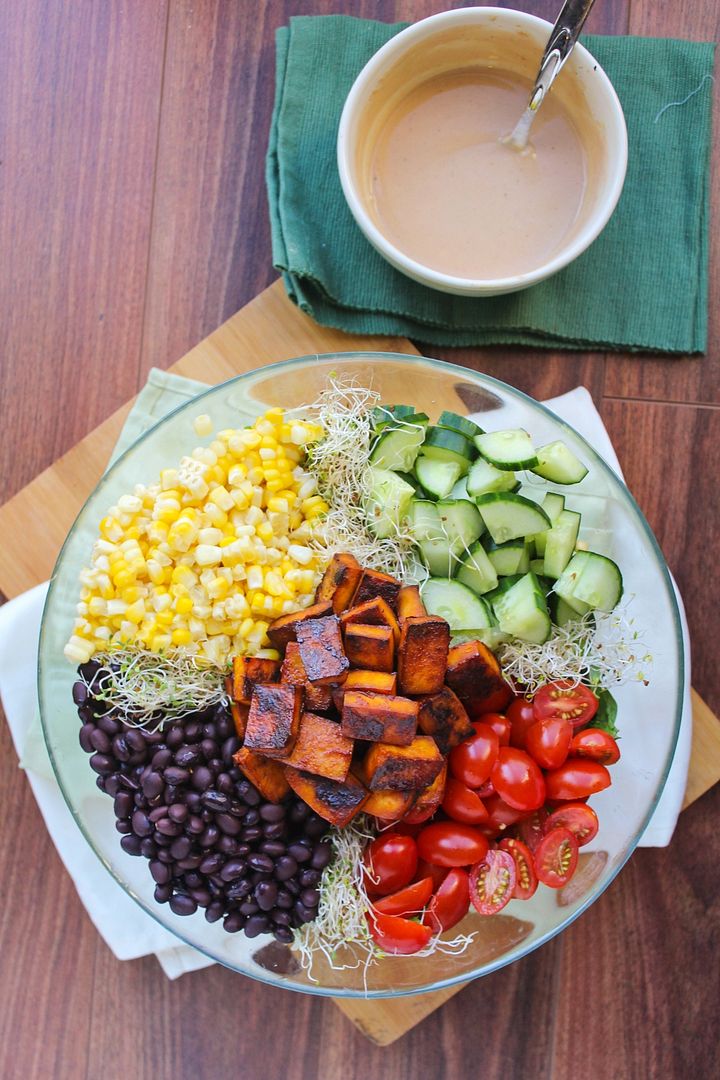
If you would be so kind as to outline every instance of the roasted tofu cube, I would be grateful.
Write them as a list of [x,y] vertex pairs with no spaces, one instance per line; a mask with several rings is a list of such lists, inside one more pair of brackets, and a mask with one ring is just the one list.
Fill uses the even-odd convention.
[[393,611],[382,597],[378,597],[358,606],[353,606],[341,616],[341,624],[344,632],[349,624],[379,625],[387,626],[392,629],[395,643],[399,641],[400,631],[397,619]]
[[355,607],[377,597],[382,597],[394,612],[397,599],[400,588],[400,582],[392,576],[376,571],[365,569],[353,601]]
[[403,817],[413,805],[414,799],[414,793],[407,791],[380,790],[371,793],[363,808],[363,813],[370,814],[383,821],[397,821]]
[[302,702],[302,692],[300,688],[285,684],[257,684],[254,689],[250,705],[245,734],[245,746],[268,757],[286,759],[292,751],[299,727]]
[[413,805],[407,814],[405,819],[408,824],[419,824],[430,819],[440,807],[444,796],[447,777],[447,762],[446,760],[440,772],[433,782],[419,793]]
[[299,611],[286,615],[281,616],[269,625],[267,633],[268,637],[276,649],[283,651],[289,642],[297,640],[297,627],[307,621],[321,618],[332,613],[332,604],[328,601],[322,601]]
[[299,624],[297,628],[297,639],[299,647],[299,653],[309,681],[314,684],[327,685],[343,682],[349,667],[349,661],[344,650],[339,620],[334,614]]
[[350,772],[344,781],[337,781],[307,773],[287,766],[285,770],[287,780],[294,792],[316,812],[323,819],[340,828],[345,827],[360,810],[368,797],[368,791]]
[[349,738],[405,746],[413,742],[417,729],[418,703],[407,698],[361,691],[345,691],[342,707],[341,721],[343,734]]
[[292,753],[285,761],[286,765],[317,775],[340,781],[345,779],[350,767],[354,745],[353,740],[345,736],[336,722],[309,712],[304,712],[301,718],[299,731]]
[[446,682],[468,709],[477,702],[499,692],[507,690],[507,684],[503,678],[498,660],[487,646],[479,641],[471,641],[455,646],[449,650],[447,662]]
[[418,586],[403,586],[398,593],[397,604],[397,613],[398,619],[402,620],[411,617],[418,617],[425,616],[427,612],[421,598]]
[[447,755],[451,749],[473,734],[474,729],[466,711],[460,700],[452,690],[446,686],[436,694],[422,698],[419,703],[418,726],[423,733],[433,737],[443,755]]
[[233,756],[233,761],[264,798],[275,803],[281,802],[289,793],[290,788],[286,779],[284,768],[278,762],[254,753],[246,747],[242,747]]
[[259,683],[273,683],[278,681],[280,673],[280,661],[268,658],[241,656],[234,656],[233,661],[233,690],[232,695],[235,700],[244,704],[249,704],[251,699],[254,686]]
[[395,644],[393,632],[390,626],[356,624],[352,623],[345,628],[344,639],[345,652],[349,662],[354,667],[391,673],[394,669],[395,659]]
[[230,704],[233,721],[238,738],[244,739],[249,711],[249,706],[243,703],[232,701]]
[[397,666],[398,686],[402,694],[417,695],[425,695],[439,692],[444,686],[450,637],[449,625],[445,620],[437,616],[419,616],[406,618],[402,623]]
[[408,746],[401,746],[377,743],[370,747],[365,758],[363,767],[370,791],[385,790],[415,791],[428,787],[443,769],[444,760],[434,740],[428,736],[416,736]]
[[363,690],[381,694],[395,695],[397,686],[397,678],[395,673],[382,672],[360,669],[353,669],[348,672],[347,678],[341,689],[346,692],[350,690]]
[[335,614],[339,614],[350,606],[363,574],[363,569],[355,558],[350,553],[336,553],[331,560],[316,591],[315,599],[316,603],[329,601]]

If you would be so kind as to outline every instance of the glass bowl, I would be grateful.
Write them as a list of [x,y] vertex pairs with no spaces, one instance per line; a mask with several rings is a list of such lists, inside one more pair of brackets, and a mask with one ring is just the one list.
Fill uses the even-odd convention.
[[[334,997],[382,997],[430,991],[492,972],[530,952],[564,929],[604,891],[633,851],[652,814],[665,783],[679,731],[683,686],[683,650],[679,615],[668,571],[652,532],[626,487],[583,438],[546,408],[502,382],[447,363],[411,356],[371,352],[306,357],[267,366],[208,390],[158,423],[123,454],[104,476],[81,511],[65,543],[52,576],[41,628],[38,680],[42,726],[57,780],[84,838],[119,884],[157,921],[183,941],[230,968],[273,985]],[[269,406],[295,407],[314,400],[330,374],[351,375],[378,391],[383,402],[409,401],[434,419],[443,408],[474,417],[488,430],[523,425],[539,445],[561,437],[589,467],[588,477],[565,492],[570,507],[582,511],[581,538],[620,563],[632,614],[654,659],[648,686],[633,682],[617,690],[622,756],[612,772],[612,786],[591,799],[600,819],[600,834],[581,851],[581,865],[569,886],[558,892],[542,886],[530,901],[512,901],[502,913],[488,918],[470,913],[457,930],[476,932],[472,945],[460,956],[388,957],[370,968],[339,971],[317,961],[311,980],[287,947],[262,938],[251,940],[206,922],[201,911],[189,917],[177,916],[153,900],[154,885],[145,860],[127,855],[119,846],[111,799],[98,790],[87,757],[78,744],[78,717],[70,694],[76,671],[62,656],[79,592],[78,574],[89,556],[100,520],[109,506],[138,483],[153,483],[162,467],[172,466],[199,442],[191,423],[198,413],[210,414],[216,429],[247,424]]]

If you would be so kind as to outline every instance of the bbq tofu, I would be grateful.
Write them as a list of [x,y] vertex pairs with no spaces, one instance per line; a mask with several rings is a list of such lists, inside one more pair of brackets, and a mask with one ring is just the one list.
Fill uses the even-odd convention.
[[448,623],[438,616],[414,616],[403,620],[398,655],[398,685],[401,693],[412,695],[425,695],[439,692],[445,683],[450,636]]

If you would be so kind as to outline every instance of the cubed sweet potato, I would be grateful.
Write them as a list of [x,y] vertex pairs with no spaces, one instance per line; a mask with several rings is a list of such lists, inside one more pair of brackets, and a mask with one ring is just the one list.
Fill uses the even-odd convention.
[[309,682],[300,652],[300,648],[298,642],[289,642],[286,649],[281,669],[281,681],[303,688],[305,708],[311,712],[326,712],[332,707],[332,690],[331,686],[315,685]]
[[342,688],[345,693],[349,690],[362,690],[382,694],[395,694],[397,687],[397,678],[395,673],[381,672],[362,669],[353,669],[348,672],[347,678]]
[[403,586],[398,593],[397,604],[397,615],[400,620],[410,617],[418,617],[425,616],[427,612],[421,598],[418,585]]
[[310,774],[304,771],[287,767],[285,771],[287,781],[294,792],[316,812],[323,819],[340,828],[345,827],[360,810],[368,797],[368,793],[364,786],[350,773],[344,781],[337,781]]
[[379,596],[383,598],[394,612],[396,605],[397,597],[401,586],[399,581],[390,575],[376,571],[365,569],[353,601],[355,607]]
[[245,747],[241,747],[233,756],[233,761],[264,798],[272,802],[281,802],[289,793],[290,789],[282,765],[275,761],[257,754]]
[[322,601],[299,611],[286,615],[281,616],[270,624],[267,634],[274,647],[281,651],[285,649],[288,643],[297,640],[297,627],[310,620],[322,618],[332,612],[332,604],[328,601]]
[[440,807],[444,796],[447,777],[447,762],[446,760],[440,772],[433,782],[419,793],[413,805],[405,817],[405,821],[409,824],[419,824],[430,819]]
[[392,630],[396,645],[399,640],[400,630],[396,616],[385,600],[381,597],[377,597],[360,605],[356,605],[344,612],[341,618],[341,625],[344,631],[349,624],[380,625],[389,626]]
[[328,601],[332,604],[333,611],[338,614],[350,606],[363,574],[362,568],[356,559],[350,553],[336,553],[332,558],[317,589],[315,597],[316,603]]
[[397,666],[398,686],[402,694],[423,695],[439,692],[444,684],[450,636],[448,622],[437,616],[420,616],[405,618],[402,623]]
[[249,711],[249,706],[243,703],[231,701],[230,706],[236,733],[241,740],[244,739]]
[[304,703],[308,711],[323,713],[331,711],[333,704],[333,694],[335,687],[328,685],[320,685],[307,683],[304,692]]
[[285,761],[286,765],[335,780],[344,780],[349,772],[354,745],[353,740],[342,733],[340,725],[328,719],[306,711],[301,718],[299,731],[292,753]]
[[474,733],[474,729],[463,705],[454,692],[446,685],[438,693],[422,698],[419,703],[418,726],[422,732],[433,737],[443,755],[447,755],[451,749]]
[[395,659],[395,642],[392,628],[385,625],[365,625],[353,623],[345,627],[344,640],[345,652],[350,664],[354,667],[391,673],[394,669]]
[[302,692],[300,688],[285,684],[256,684],[252,695],[245,733],[245,746],[268,757],[283,759],[287,758],[293,749],[299,726],[302,702]]
[[416,736],[408,746],[401,746],[378,743],[371,746],[367,753],[364,763],[364,770],[371,792],[384,789],[405,791],[418,790],[428,787],[442,770],[444,760],[434,740],[428,736]]
[[344,695],[341,718],[343,734],[349,738],[407,746],[414,740],[417,729],[418,703],[407,698],[361,691],[346,691]]
[[507,689],[507,684],[503,678],[498,660],[487,646],[478,640],[457,645],[449,650],[447,662],[446,682],[468,708],[475,702]]
[[383,821],[396,821],[402,818],[413,805],[414,795],[411,791],[378,790],[370,793],[369,797],[363,807],[363,812],[374,816]]
[[280,673],[280,661],[274,659],[244,656],[234,656],[233,661],[233,698],[244,704],[249,704],[254,686],[259,683],[273,683],[278,680]]
[[350,665],[344,649],[338,616],[328,615],[299,624],[297,628],[297,638],[300,654],[308,679],[311,683],[323,685],[335,684],[343,681]]

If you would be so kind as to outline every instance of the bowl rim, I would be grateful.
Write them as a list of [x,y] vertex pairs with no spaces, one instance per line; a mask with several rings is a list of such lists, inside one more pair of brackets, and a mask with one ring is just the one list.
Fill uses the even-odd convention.
[[547,37],[553,26],[548,21],[532,14],[514,9],[491,7],[470,7],[441,12],[409,25],[391,38],[369,59],[356,78],[344,103],[339,125],[336,146],[337,165],[342,189],[349,208],[358,226],[375,249],[400,271],[430,287],[460,295],[479,295],[514,291],[540,282],[562,269],[584,252],[603,231],[614,211],[621,195],[627,170],[628,152],[627,128],[622,107],[614,87],[601,65],[580,41],[572,50],[591,67],[607,97],[609,109],[615,118],[617,142],[613,144],[618,166],[612,171],[593,217],[570,245],[541,266],[525,273],[498,278],[471,278],[443,273],[413,259],[386,238],[366,210],[353,179],[351,125],[377,78],[415,41],[431,37],[435,31],[457,24],[518,21],[524,25],[542,29]]
[[[681,619],[676,594],[664,556],[644,515],[624,481],[582,435],[543,403],[511,385],[482,372],[422,355],[367,350],[306,355],[272,363],[235,376],[207,388],[174,408],[149,428],[112,462],[84,502],[67,534],[52,572],[42,614],[37,663],[37,684],[40,720],[46,747],[56,781],[67,806],[83,837],[97,858],[128,895],[163,928],[187,945],[234,972],[283,989],[315,996],[368,1000],[412,996],[443,989],[483,977],[527,956],[562,932],[592,905],[606,890],[634,852],[655,810],[665,787],[677,746],[684,702],[685,656]],[[596,467],[619,486],[655,554],[670,606],[678,661],[678,681],[675,705],[674,728],[666,760],[653,799],[624,856],[620,858],[600,887],[596,883],[578,907],[517,955],[504,955],[483,966],[481,971],[460,973],[420,987],[367,991],[348,988],[329,988],[312,985],[300,986],[287,983],[270,971],[259,973],[239,969],[188,938],[183,932],[160,918],[160,905],[147,903],[139,896],[112,863],[98,850],[62,779],[51,744],[46,718],[48,714],[44,691],[42,674],[50,611],[64,553],[86,508],[100,495],[113,473],[143,443],[179,414],[196,408],[200,402],[220,389],[294,368],[311,367],[336,362],[358,362],[362,360],[393,360],[410,366],[419,363],[441,373],[465,379],[471,377],[514,398],[523,406],[538,410],[579,439]]]

